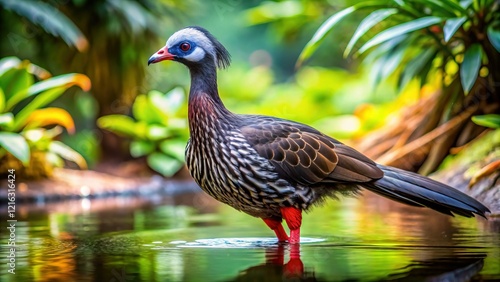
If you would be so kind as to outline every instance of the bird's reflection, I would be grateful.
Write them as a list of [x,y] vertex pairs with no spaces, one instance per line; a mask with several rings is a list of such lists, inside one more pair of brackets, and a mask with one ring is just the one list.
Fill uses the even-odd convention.
[[[265,255],[266,260],[265,263],[251,267],[241,272],[233,281],[280,281],[284,280],[303,281],[317,281],[314,276],[314,272],[305,270],[300,255],[300,245],[286,245],[280,244],[279,246],[266,248]],[[289,259],[285,264],[285,257],[286,253],[289,253]]]
[[[482,253],[476,254],[469,254],[465,256],[461,255],[455,256],[435,257],[424,260],[414,260],[405,267],[394,269],[393,272],[384,277],[373,277],[378,281],[430,281],[434,282],[449,281],[470,281],[483,267],[484,259],[486,255]],[[318,275],[322,276],[317,278],[313,266],[304,266],[301,257],[299,245],[281,245],[265,249],[265,263],[250,267],[242,271],[232,281],[339,281],[331,272],[326,278],[324,273]],[[359,273],[359,277],[353,272],[351,279],[357,280],[362,276],[366,278],[367,273]]]

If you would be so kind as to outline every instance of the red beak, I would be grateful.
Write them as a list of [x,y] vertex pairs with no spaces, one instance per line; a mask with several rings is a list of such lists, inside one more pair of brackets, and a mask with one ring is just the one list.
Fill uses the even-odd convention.
[[168,52],[168,50],[167,46],[165,46],[159,50],[149,58],[148,63],[148,65],[162,61],[167,60],[172,60],[176,57],[174,55]]

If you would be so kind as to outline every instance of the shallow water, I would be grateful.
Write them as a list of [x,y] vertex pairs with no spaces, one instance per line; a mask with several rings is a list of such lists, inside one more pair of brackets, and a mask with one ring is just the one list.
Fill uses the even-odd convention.
[[[0,280],[5,281],[248,281],[480,281],[500,281],[500,221],[479,219],[453,218],[422,209],[408,207],[390,202],[371,194],[359,199],[344,199],[340,202],[333,201],[304,215],[301,246],[280,245],[262,222],[214,202],[202,193],[174,196],[154,195],[148,198],[119,198],[92,200],[87,199],[51,204],[28,205],[20,203],[17,208],[18,221],[16,227],[16,274],[9,274],[6,255],[0,256]],[[9,235],[2,227],[2,254],[8,254],[6,243]],[[2,224],[6,224],[6,218],[2,217]]]

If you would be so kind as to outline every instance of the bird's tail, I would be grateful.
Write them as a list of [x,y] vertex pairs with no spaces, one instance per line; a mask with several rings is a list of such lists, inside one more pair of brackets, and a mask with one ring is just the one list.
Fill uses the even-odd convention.
[[364,186],[366,189],[396,201],[414,206],[427,207],[448,215],[453,215],[453,213],[467,217],[473,217],[475,213],[485,218],[485,212],[490,212],[488,208],[476,200],[461,192],[449,186],[418,174],[387,166],[377,165],[384,173],[384,177],[368,184]]

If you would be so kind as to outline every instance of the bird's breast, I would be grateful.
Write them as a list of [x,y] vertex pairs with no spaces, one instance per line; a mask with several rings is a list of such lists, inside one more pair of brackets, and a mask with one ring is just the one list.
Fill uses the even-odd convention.
[[195,180],[202,189],[214,198],[237,209],[258,217],[274,216],[281,206],[288,206],[292,204],[292,199],[295,189],[287,181],[280,179],[274,168],[267,159],[260,157],[237,128],[226,120],[219,118],[199,115],[191,119],[190,141],[186,150],[187,167]]

